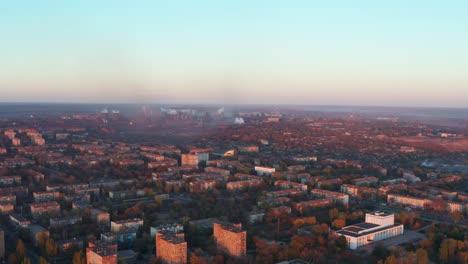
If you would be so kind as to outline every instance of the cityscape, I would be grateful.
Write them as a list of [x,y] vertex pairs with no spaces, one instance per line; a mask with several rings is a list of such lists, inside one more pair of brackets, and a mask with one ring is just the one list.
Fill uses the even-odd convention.
[[0,264],[440,264],[468,264],[468,1],[456,0],[437,1],[417,0],[339,0],[321,1],[299,0],[220,0],[77,0],[73,1],[35,0],[9,1],[0,1]]
[[452,118],[420,117],[417,112],[427,110],[380,108],[355,108],[351,113],[340,107],[328,107],[336,111],[322,112],[301,107],[220,106],[81,105],[81,112],[68,105],[4,105],[0,109],[16,108],[14,113],[4,114],[0,120],[0,163],[1,257],[8,263],[327,263],[467,263],[468,195],[468,110],[458,109]]

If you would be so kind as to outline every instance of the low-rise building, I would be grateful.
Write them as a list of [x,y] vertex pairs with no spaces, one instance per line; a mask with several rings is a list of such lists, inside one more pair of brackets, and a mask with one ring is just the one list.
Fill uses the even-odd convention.
[[172,223],[174,224],[170,224],[160,225],[156,227],[151,227],[150,230],[151,237],[153,238],[155,237],[157,232],[167,231],[169,232],[176,233],[180,233],[184,231],[184,229],[183,225],[176,223]]
[[76,224],[82,221],[82,218],[79,216],[68,216],[64,217],[59,217],[51,218],[50,221],[50,228],[60,228]]
[[431,203],[431,200],[423,198],[419,198],[394,194],[388,194],[387,197],[387,203],[392,204],[407,205],[412,206],[418,208],[423,208],[427,205]]
[[288,181],[280,180],[278,180],[274,182],[274,185],[282,189],[298,189],[304,192],[307,192],[308,186],[304,184]]
[[251,180],[243,180],[239,181],[229,182],[226,184],[226,189],[232,191],[238,190],[242,190],[254,187],[259,187],[263,185],[263,180],[253,179],[249,179]]
[[403,174],[403,178],[407,180],[410,183],[414,183],[421,182],[421,179],[418,177],[413,174],[415,173],[409,172],[404,172]]
[[247,146],[239,146],[238,149],[239,152],[248,153],[255,153],[259,152],[259,146],[253,145],[249,145]]
[[114,244],[115,243],[120,246],[122,245],[129,246],[133,244],[133,243],[136,239],[136,232],[138,232],[134,229],[130,229],[128,230],[122,230],[114,232],[111,232],[101,233],[101,241]]
[[0,179],[0,185],[5,186],[12,186],[16,184],[21,184],[21,176],[20,176],[14,175],[16,176],[1,176]]
[[206,167],[205,170],[206,173],[218,175],[230,175],[230,171],[228,170],[215,167]]
[[311,195],[318,197],[329,198],[333,199],[335,203],[341,204],[345,206],[348,206],[349,200],[349,195],[337,192],[330,191],[326,190],[318,189],[314,189],[310,191]]
[[0,202],[0,210],[1,214],[9,214],[14,211],[15,204],[10,202]]
[[45,202],[41,203],[34,203],[30,205],[30,209],[31,215],[35,218],[39,217],[44,214],[59,214],[60,212],[60,206],[61,205],[56,202]]
[[143,220],[139,218],[135,218],[131,219],[128,219],[115,221],[111,221],[111,231],[113,232],[117,232],[121,230],[126,230],[130,229],[132,230],[136,230],[140,227],[143,226]]
[[210,190],[215,188],[217,181],[213,180],[208,180],[198,179],[189,183],[189,191],[192,192],[198,192]]
[[295,203],[293,203],[292,208],[296,211],[303,213],[305,210],[315,208],[320,208],[332,206],[334,205],[334,203],[333,199],[329,198],[324,198],[322,199],[318,199],[314,200],[306,201]]
[[302,190],[298,189],[288,189],[286,190],[280,190],[266,193],[266,195],[268,198],[287,197],[297,196],[304,195],[304,193]]
[[36,203],[52,201],[56,201],[59,198],[60,194],[59,192],[55,191],[47,191],[43,192],[33,192],[33,198]]
[[8,203],[16,205],[16,195],[12,194],[7,194],[5,195],[0,195],[0,203]]
[[370,177],[359,178],[352,180],[353,184],[359,186],[366,185],[370,185],[377,184],[379,180],[377,177],[372,176]]
[[98,223],[98,225],[105,226],[110,226],[110,214],[107,212],[97,209],[92,209],[90,210],[91,216],[94,222]]

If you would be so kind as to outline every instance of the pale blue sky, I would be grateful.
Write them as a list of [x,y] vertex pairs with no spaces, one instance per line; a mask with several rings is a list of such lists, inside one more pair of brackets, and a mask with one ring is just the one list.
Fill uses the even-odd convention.
[[367,1],[309,1],[204,0],[176,1],[56,0],[0,1],[0,101],[120,102],[247,103],[278,103],[356,105],[439,106],[468,107],[468,1],[421,1],[417,0]]

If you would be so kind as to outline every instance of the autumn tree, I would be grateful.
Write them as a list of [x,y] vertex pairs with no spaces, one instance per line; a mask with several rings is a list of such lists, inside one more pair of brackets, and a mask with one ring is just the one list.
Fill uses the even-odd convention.
[[208,264],[208,263],[207,259],[203,256],[203,250],[199,248],[197,248],[190,254],[189,263],[192,264]]
[[224,264],[225,262],[224,256],[221,254],[217,254],[215,257],[215,264]]
[[16,250],[16,254],[17,260],[21,260],[25,257],[26,253],[26,250],[23,242],[20,238],[17,243]]
[[461,220],[462,216],[461,212],[457,210],[456,210],[452,212],[451,211],[451,216],[453,221],[457,223]]
[[298,218],[293,221],[293,227],[296,229],[302,227],[306,225],[314,225],[318,222],[317,221],[315,216],[310,216],[312,217],[308,217]]
[[333,219],[332,226],[332,227],[336,229],[339,229],[343,228],[346,224],[345,220],[341,219],[335,219],[334,221]]
[[58,248],[54,240],[50,239],[48,239],[45,246],[46,252],[49,257],[53,257],[57,256],[58,252]]
[[428,263],[429,260],[427,251],[425,249],[421,248],[420,248],[416,250],[416,258],[417,264],[424,264]]
[[414,262],[414,253],[412,251],[408,251],[410,252],[407,252],[406,258],[404,263],[407,264],[413,264]]
[[389,256],[385,259],[384,264],[396,264],[396,260],[395,256],[391,255]]
[[85,256],[84,255],[82,251],[78,251],[74,253],[72,261],[73,264],[85,264],[86,262]]
[[17,255],[15,253],[11,253],[8,257],[8,263],[11,264],[16,264],[18,262]]
[[48,262],[44,257],[40,256],[39,259],[39,264],[48,264]]
[[163,202],[162,198],[158,196],[158,197],[155,198],[155,201],[158,207],[161,207],[163,203]]
[[457,257],[459,258],[463,258],[466,252],[464,243],[465,242],[450,238],[445,238],[442,242],[439,249],[439,259],[441,263],[446,263],[454,261]]
[[330,222],[337,218],[338,216],[339,210],[337,208],[333,208],[329,210],[329,218]]
[[21,262],[21,264],[31,264],[31,262],[29,258],[26,257],[25,256]]

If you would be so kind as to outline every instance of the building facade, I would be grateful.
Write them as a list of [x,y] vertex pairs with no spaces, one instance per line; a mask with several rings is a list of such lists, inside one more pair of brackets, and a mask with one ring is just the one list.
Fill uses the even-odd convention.
[[176,233],[168,231],[161,231],[156,233],[156,257],[160,259],[162,263],[167,264],[183,264],[187,263],[187,242],[185,242],[183,233]]
[[236,225],[227,223],[222,223],[216,222],[218,223],[214,223],[213,228],[214,237],[216,241],[218,249],[232,256],[241,257],[246,255],[246,239],[247,235],[246,231],[242,231],[241,224]]
[[86,264],[118,264],[117,249],[117,244],[109,244],[101,242],[97,242],[95,243],[89,242],[89,245],[86,250]]

